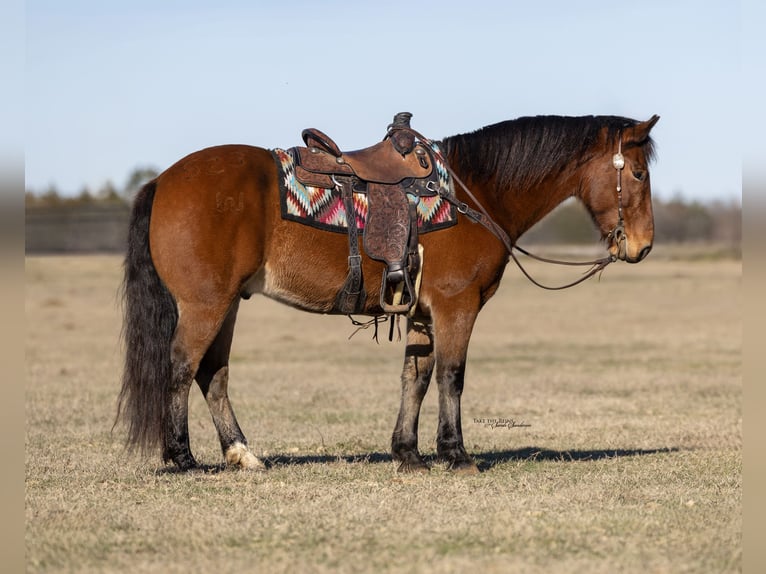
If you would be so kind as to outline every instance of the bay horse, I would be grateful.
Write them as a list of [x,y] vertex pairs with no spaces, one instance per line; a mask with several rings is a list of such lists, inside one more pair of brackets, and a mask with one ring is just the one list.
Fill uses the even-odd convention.
[[[330,313],[348,269],[348,238],[281,218],[278,168],[270,150],[246,145],[220,145],[189,154],[144,186],[134,200],[123,279],[125,362],[116,418],[127,423],[127,445],[146,453],[160,449],[163,460],[185,471],[199,466],[190,449],[188,426],[188,395],[195,380],[208,404],[227,465],[253,470],[266,468],[250,449],[228,399],[229,357],[239,303],[256,292],[308,312]],[[612,258],[636,264],[652,249],[654,230],[648,166],[655,153],[650,131],[660,117],[641,122],[617,116],[537,116],[505,121],[440,141],[450,169],[462,185],[454,191],[458,200],[475,212],[480,208],[506,236],[506,244],[488,227],[461,216],[455,226],[419,237],[426,257],[415,311],[407,319],[400,408],[391,440],[392,456],[401,472],[427,471],[428,465],[418,450],[418,422],[421,404],[435,370],[438,389],[437,456],[453,471],[476,473],[478,468],[464,447],[461,420],[461,403],[468,345],[477,314],[497,290],[509,258],[509,246],[565,199],[574,196],[585,205]],[[369,295],[362,315],[382,315],[375,278],[381,279],[385,264],[363,256],[362,267]],[[612,164],[616,151],[621,151],[622,165]]]

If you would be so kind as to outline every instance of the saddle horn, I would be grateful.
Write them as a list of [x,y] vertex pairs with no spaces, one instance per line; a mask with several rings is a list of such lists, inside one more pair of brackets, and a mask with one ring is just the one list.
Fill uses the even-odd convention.
[[393,123],[388,126],[388,135],[391,139],[394,149],[404,157],[413,150],[415,139],[414,135],[410,130],[410,121],[412,114],[408,112],[400,112],[395,115]]

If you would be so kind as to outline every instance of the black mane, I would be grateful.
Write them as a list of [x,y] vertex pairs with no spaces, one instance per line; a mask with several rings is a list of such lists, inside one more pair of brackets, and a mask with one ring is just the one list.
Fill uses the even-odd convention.
[[[445,153],[453,167],[458,173],[469,174],[476,183],[483,183],[495,177],[499,189],[523,189],[540,182],[544,177],[558,172],[575,159],[579,165],[590,159],[600,131],[606,126],[609,145],[615,144],[621,130],[635,126],[639,122],[629,118],[614,116],[534,116],[515,119],[491,125],[469,133],[455,135],[442,140]],[[644,144],[648,161],[653,158],[654,150],[653,143],[650,137]]]

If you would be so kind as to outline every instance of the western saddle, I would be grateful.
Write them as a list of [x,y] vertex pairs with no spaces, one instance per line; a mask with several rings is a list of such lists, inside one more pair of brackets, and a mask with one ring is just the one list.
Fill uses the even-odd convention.
[[432,149],[422,141],[416,141],[416,134],[410,127],[410,112],[397,113],[382,142],[364,149],[344,153],[335,142],[321,131],[311,128],[303,130],[302,137],[307,147],[296,148],[295,177],[305,185],[340,190],[348,222],[349,268],[346,281],[336,300],[335,309],[343,314],[360,313],[365,306],[366,294],[364,290],[353,194],[367,193],[368,211],[363,233],[363,244],[366,254],[373,259],[385,262],[387,266],[382,278],[380,305],[386,314],[408,313],[417,301],[417,279],[421,265],[418,238],[416,203],[421,194],[433,195],[439,191],[440,186]]

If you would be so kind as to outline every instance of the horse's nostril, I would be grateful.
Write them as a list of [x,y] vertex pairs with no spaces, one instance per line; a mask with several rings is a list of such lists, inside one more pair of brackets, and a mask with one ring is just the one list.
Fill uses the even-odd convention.
[[642,260],[648,255],[652,248],[652,245],[648,245],[641,250],[638,256],[638,260],[640,261]]

